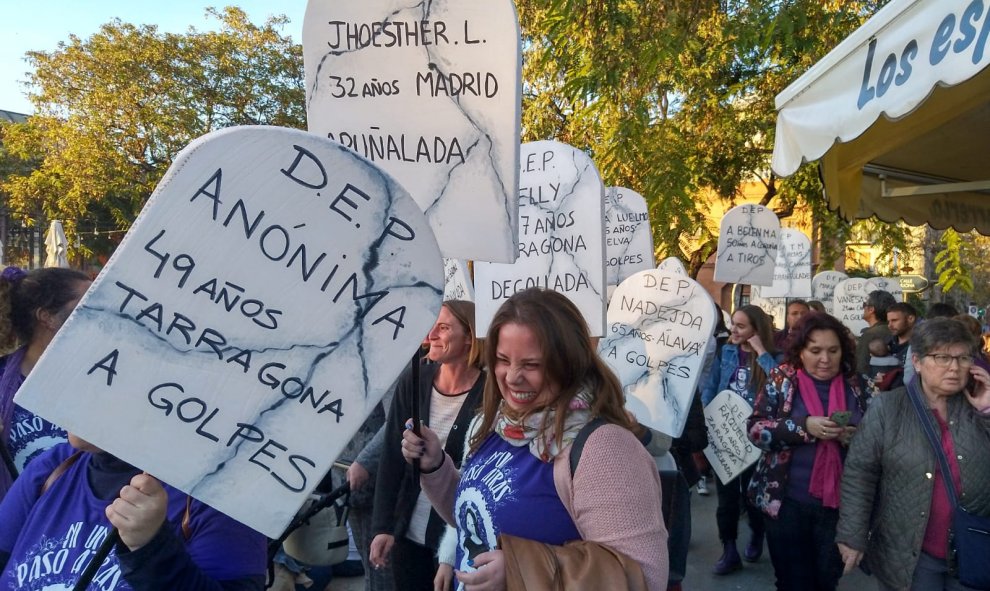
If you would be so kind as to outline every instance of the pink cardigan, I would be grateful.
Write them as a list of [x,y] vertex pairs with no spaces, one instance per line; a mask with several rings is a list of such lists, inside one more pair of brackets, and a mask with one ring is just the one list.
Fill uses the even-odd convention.
[[[554,458],[554,479],[558,495],[574,521],[583,539],[604,544],[637,561],[641,566],[650,589],[656,591],[666,591],[668,574],[667,534],[661,514],[661,494],[659,476],[653,459],[632,433],[618,425],[602,425],[588,437],[575,475],[571,479],[568,447]],[[449,524],[453,523],[453,505],[459,473],[447,457],[438,471],[421,477],[422,488],[441,517]]]

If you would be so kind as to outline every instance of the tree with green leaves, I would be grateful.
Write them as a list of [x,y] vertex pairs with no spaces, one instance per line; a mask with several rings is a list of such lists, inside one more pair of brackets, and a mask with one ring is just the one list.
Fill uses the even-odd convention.
[[[556,139],[590,150],[606,184],[626,186],[644,194],[650,205],[657,254],[684,257],[694,276],[717,247],[718,222],[709,220],[708,194],[733,204],[745,182],[757,179],[765,188],[761,203],[772,207],[780,217],[789,217],[796,207],[811,207],[822,237],[826,268],[841,254],[841,239],[852,229],[826,207],[815,165],[804,166],[796,175],[783,181],[768,171],[776,118],[774,97],[881,7],[885,1],[757,0],[517,0],[525,47],[523,135],[525,140]],[[903,233],[894,225],[874,224],[881,244],[903,243]]]
[[[5,151],[0,162],[0,193],[6,193],[11,214],[27,221],[44,223],[46,219],[62,219],[70,238],[85,232],[128,228],[178,152],[193,139],[220,128],[250,123],[305,128],[302,47],[280,32],[286,17],[271,18],[260,26],[250,23],[242,10],[230,6],[222,11],[207,10],[220,23],[217,31],[199,31],[191,27],[183,34],[162,33],[154,26],[136,26],[113,20],[87,39],[72,36],[51,52],[29,52],[27,56],[35,71],[29,76],[30,98],[37,111],[26,123],[4,126],[0,139]],[[96,245],[90,241],[82,242],[83,251],[92,251]]]
[[969,267],[963,263],[963,252],[967,249],[964,245],[962,236],[952,228],[948,228],[941,233],[940,241],[942,248],[935,256],[935,271],[938,275],[938,283],[944,298],[955,300],[957,307],[964,308],[963,303],[966,294],[970,294],[975,290]]

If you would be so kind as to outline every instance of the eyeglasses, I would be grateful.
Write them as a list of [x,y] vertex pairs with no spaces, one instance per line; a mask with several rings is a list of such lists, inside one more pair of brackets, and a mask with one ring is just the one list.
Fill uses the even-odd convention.
[[960,355],[956,356],[945,354],[929,354],[925,356],[932,358],[937,366],[944,368],[948,368],[953,360],[957,362],[960,367],[968,367],[973,365],[974,361],[974,357],[971,355]]

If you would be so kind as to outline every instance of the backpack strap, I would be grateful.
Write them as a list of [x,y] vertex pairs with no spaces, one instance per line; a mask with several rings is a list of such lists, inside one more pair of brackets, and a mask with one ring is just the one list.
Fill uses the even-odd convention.
[[569,456],[570,472],[572,479],[574,476],[586,441],[591,434],[599,427],[607,423],[600,417],[596,417],[581,428],[572,444]]
[[78,450],[77,450],[54,468],[40,488],[39,495],[43,494],[73,465],[79,460],[83,452]]

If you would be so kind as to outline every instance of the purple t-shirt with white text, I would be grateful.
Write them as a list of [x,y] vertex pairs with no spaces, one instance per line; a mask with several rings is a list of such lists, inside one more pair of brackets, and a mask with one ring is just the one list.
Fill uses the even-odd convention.
[[[62,444],[47,451],[34,460],[16,482],[0,505],[0,552],[11,555],[0,577],[0,591],[69,591],[111,529],[105,510],[109,502],[96,497],[86,480],[89,454],[84,454],[57,479],[46,492],[40,493],[42,484],[55,468],[75,451],[67,444]],[[172,581],[171,587],[187,589],[197,588],[191,581],[206,575],[216,581],[231,580],[264,573],[265,537],[194,499],[190,506],[189,538],[174,555],[156,557],[158,562],[155,573],[141,573],[163,581]],[[92,591],[128,591],[134,589],[125,579],[115,548],[98,570],[88,589]],[[186,510],[187,495],[165,484],[168,495],[167,521],[177,536],[182,537],[180,524]]]
[[531,453],[528,446],[515,447],[494,432],[483,442],[478,451],[467,459],[462,467],[455,500],[454,513],[458,537],[456,568],[463,571],[475,570],[466,563],[479,554],[496,548],[498,534],[507,534],[548,544],[560,545],[580,538],[580,534],[558,495],[553,478],[553,462],[542,462]]

